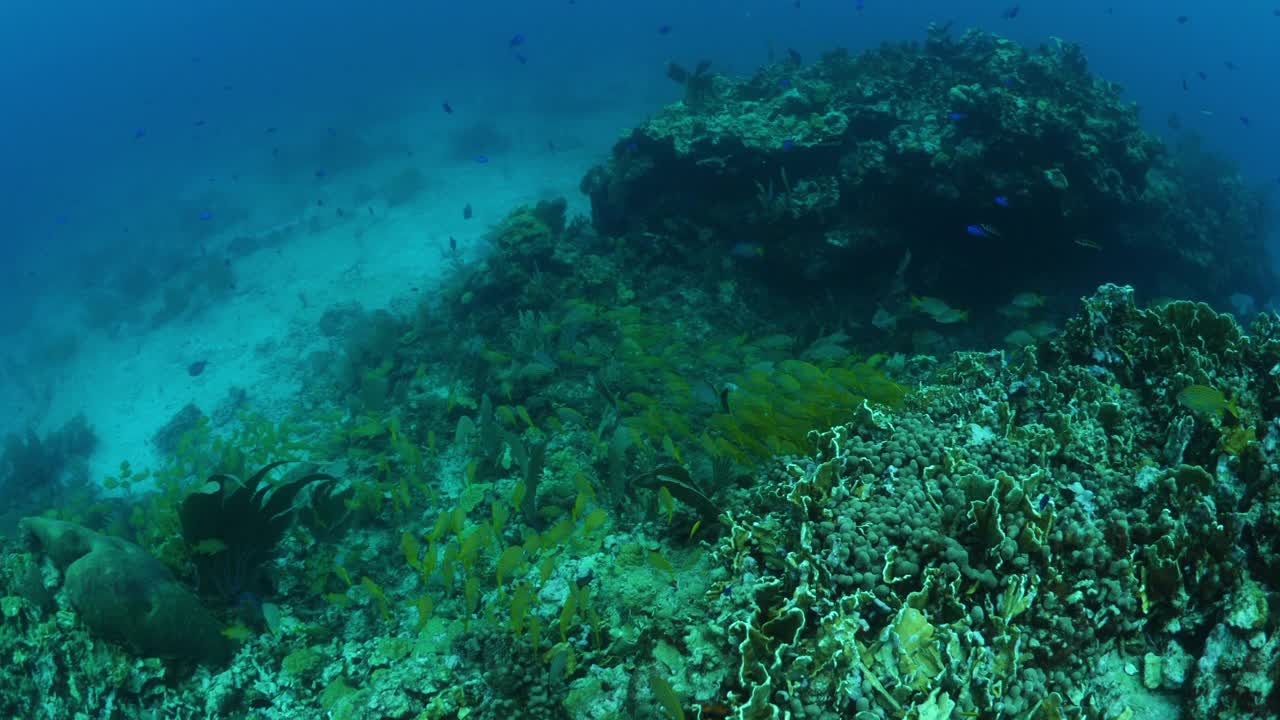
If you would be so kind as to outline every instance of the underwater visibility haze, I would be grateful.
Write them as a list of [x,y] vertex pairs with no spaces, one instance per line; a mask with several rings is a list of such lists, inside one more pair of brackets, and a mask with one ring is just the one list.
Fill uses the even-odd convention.
[[62,2],[0,10],[0,158],[0,717],[64,720],[221,719],[1115,720],[1280,718],[1280,331],[1275,194],[1280,190],[1280,4],[1095,0],[1073,3],[844,0],[425,2]]

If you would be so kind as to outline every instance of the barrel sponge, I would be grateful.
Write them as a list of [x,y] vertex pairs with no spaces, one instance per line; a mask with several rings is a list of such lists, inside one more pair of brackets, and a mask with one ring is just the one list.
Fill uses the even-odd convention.
[[102,535],[74,523],[30,516],[20,522],[20,532],[30,547],[46,556],[64,572],[65,595],[92,634],[107,640],[120,643],[141,655],[194,660],[198,662],[216,664],[228,660],[230,646],[220,633],[218,624],[192,593],[179,583],[161,563],[137,546],[121,539]]

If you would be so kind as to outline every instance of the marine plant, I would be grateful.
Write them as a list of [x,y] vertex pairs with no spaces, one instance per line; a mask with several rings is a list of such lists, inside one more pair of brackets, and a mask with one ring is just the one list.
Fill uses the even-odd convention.
[[274,482],[269,479],[272,472],[289,461],[276,461],[263,466],[247,478],[221,473],[212,475],[205,484],[191,493],[180,504],[178,514],[183,539],[187,545],[202,588],[207,592],[218,592],[233,604],[254,603],[265,593],[265,586],[258,574],[259,567],[270,557],[292,523],[298,509],[308,503],[318,487],[337,481],[331,474],[305,470]]

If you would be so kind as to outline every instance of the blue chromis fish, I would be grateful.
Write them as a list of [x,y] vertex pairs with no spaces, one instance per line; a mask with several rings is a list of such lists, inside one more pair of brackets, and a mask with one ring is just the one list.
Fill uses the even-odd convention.
[[1009,202],[1007,196],[1002,195],[998,195],[993,198],[995,204],[1001,207],[1009,207]]
[[1177,394],[1177,399],[1180,404],[1198,414],[1210,415],[1222,420],[1224,412],[1229,413],[1234,417],[1239,417],[1235,399],[1228,400],[1222,391],[1208,385],[1194,384],[1184,389]]
[[952,121],[961,121],[967,119],[968,115],[966,112],[952,111],[947,113],[947,118]]
[[989,225],[983,224],[969,224],[965,229],[967,234],[974,237],[988,239],[1001,237],[1000,233]]
[[748,242],[739,242],[734,244],[730,250],[730,254],[734,257],[748,259],[762,257],[764,254],[764,247],[760,243]]
[[923,297],[912,296],[910,305],[913,309],[929,316],[937,322],[944,324],[951,324],[968,320],[968,312],[954,308],[939,298],[927,296]]
[[525,43],[525,36],[521,33],[517,33],[510,39],[509,43],[509,47],[513,48],[521,46]]

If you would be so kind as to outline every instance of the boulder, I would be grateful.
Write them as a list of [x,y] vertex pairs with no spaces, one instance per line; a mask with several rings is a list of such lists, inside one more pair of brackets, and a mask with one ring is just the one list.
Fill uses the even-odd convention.
[[38,517],[27,517],[20,522],[20,533],[33,550],[46,556],[64,572],[64,587],[68,600],[93,634],[107,640],[120,643],[140,655],[188,659],[203,663],[221,663],[228,659],[232,647],[221,634],[219,624],[190,591],[176,580],[166,567],[139,547],[122,539],[103,535],[74,523]]

